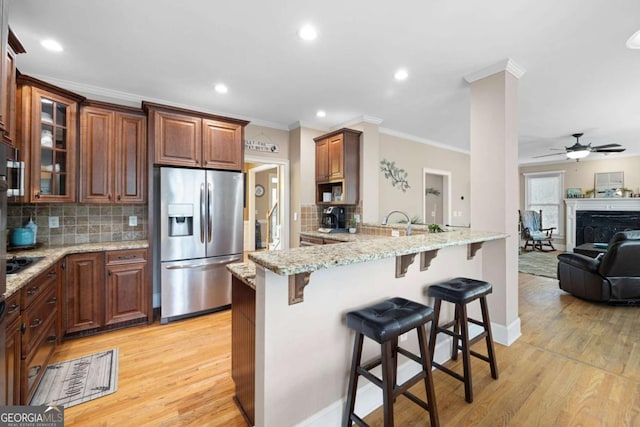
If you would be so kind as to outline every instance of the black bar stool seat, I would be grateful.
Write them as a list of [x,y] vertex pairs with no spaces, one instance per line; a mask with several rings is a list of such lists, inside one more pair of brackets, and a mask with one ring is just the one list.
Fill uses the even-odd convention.
[[[467,278],[460,277],[432,285],[428,289],[427,294],[434,298],[434,314],[430,333],[429,348],[432,365],[436,368],[463,382],[465,386],[465,398],[470,404],[473,400],[473,394],[470,355],[487,362],[490,366],[492,378],[498,379],[498,372],[492,336],[488,309],[486,300],[486,296],[492,292],[492,286],[489,282]],[[443,333],[453,338],[451,359],[457,360],[459,349],[463,354],[463,375],[433,361],[436,339],[438,333]],[[455,314],[453,320],[439,326],[439,320],[442,300],[455,305]],[[481,321],[467,317],[467,305],[477,299],[480,303],[482,316]],[[485,338],[487,355],[481,354],[471,350],[471,345]],[[472,339],[469,339],[469,322],[482,327],[483,331]],[[449,330],[453,325],[453,331]]]
[[[347,313],[346,318],[347,326],[356,332],[354,347],[343,425],[350,426],[354,422],[360,426],[368,426],[354,411],[357,386],[359,376],[363,376],[383,390],[384,427],[394,426],[393,403],[398,395],[402,394],[429,412],[431,426],[439,426],[431,368],[431,358],[429,354],[425,324],[433,319],[433,308],[400,297],[396,297],[365,308]],[[422,370],[404,383],[400,385],[396,384],[397,372],[397,356],[398,352],[423,366]],[[381,345],[381,356],[361,366],[362,347],[364,335]],[[417,331],[420,353],[420,357],[398,346],[399,336],[414,329]],[[408,391],[409,388],[424,379],[427,403]],[[369,371],[382,364],[382,378],[377,377]]]

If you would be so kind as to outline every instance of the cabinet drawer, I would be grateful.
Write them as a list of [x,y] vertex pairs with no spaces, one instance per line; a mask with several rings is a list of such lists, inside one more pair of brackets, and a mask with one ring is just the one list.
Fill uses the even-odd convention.
[[39,340],[45,333],[49,323],[56,318],[57,310],[57,306],[58,302],[55,293],[56,288],[52,287],[28,308],[23,311],[23,320],[25,329],[22,340],[22,354],[26,355],[37,345]]
[[49,360],[55,349],[57,338],[54,318],[46,324],[45,334],[38,340],[37,344],[24,360],[22,366],[22,389],[25,393],[21,396],[22,404],[25,405],[29,402],[43,374]]
[[55,285],[57,277],[57,270],[55,265],[54,265],[38,276],[34,279],[22,289],[22,309],[26,308],[37,298],[42,294],[46,292],[50,289],[55,289]]
[[147,253],[147,249],[137,249],[135,250],[130,250],[114,251],[106,252],[106,265],[129,263],[141,262],[146,261]]
[[13,321],[19,317],[21,309],[20,302],[21,298],[20,297],[21,292],[20,290],[7,299],[6,312],[6,317],[5,317],[7,326]]

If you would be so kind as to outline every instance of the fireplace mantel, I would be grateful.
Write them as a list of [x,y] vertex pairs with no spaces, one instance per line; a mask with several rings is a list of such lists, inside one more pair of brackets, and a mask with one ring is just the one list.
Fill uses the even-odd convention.
[[566,251],[572,251],[575,246],[576,222],[576,212],[581,210],[598,211],[640,211],[640,198],[574,198],[570,199],[565,199],[566,229],[565,237],[566,239]]

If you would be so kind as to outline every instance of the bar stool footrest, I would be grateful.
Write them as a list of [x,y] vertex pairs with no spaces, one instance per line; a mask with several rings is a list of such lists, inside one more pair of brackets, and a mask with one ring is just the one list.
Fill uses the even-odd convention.
[[436,362],[432,362],[432,366],[437,368],[441,370],[460,381],[465,382],[465,380],[463,376],[454,371],[449,368],[442,365]]

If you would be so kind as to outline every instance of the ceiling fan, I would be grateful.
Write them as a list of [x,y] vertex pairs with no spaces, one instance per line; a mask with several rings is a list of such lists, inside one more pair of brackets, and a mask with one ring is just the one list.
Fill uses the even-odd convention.
[[626,151],[620,144],[608,144],[592,147],[590,143],[585,145],[580,143],[580,139],[583,135],[583,133],[576,133],[572,135],[576,139],[576,143],[570,147],[566,147],[563,149],[556,149],[552,148],[552,150],[561,150],[565,152],[561,153],[555,153],[533,157],[537,158],[558,155],[566,155],[567,158],[576,160],[577,161],[588,156],[591,152],[604,153],[616,153]]

